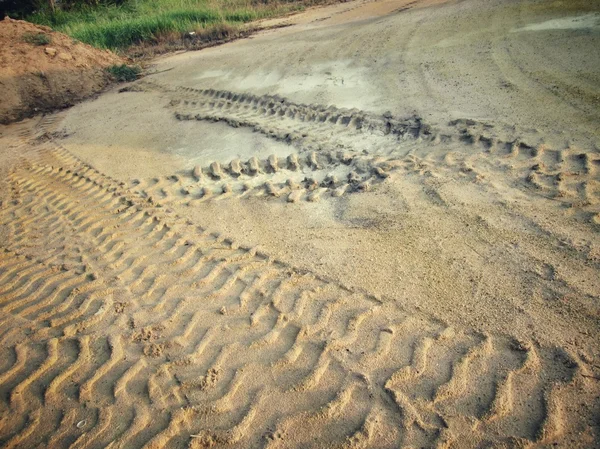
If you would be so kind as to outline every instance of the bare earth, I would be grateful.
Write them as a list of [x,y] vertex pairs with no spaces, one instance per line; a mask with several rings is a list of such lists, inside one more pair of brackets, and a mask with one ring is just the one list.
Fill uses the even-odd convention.
[[[49,28],[6,17],[0,21],[0,123],[7,124],[40,113],[70,106],[102,90],[110,81],[105,69],[110,66],[125,63],[123,59],[106,50],[100,50],[76,41],[66,35],[53,31]],[[46,41],[37,42],[31,41],[32,37],[43,37]]]
[[267,23],[293,24],[219,47],[159,58],[150,76],[65,111],[1,128],[0,208],[0,446],[10,448],[194,448],[213,447],[264,448],[596,448],[600,440],[600,1],[452,1],[358,0]]

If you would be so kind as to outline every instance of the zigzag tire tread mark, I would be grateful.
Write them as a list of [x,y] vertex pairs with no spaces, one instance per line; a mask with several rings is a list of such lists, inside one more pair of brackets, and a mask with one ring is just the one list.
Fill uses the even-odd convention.
[[240,116],[246,114],[252,116],[281,117],[317,124],[324,123],[371,133],[393,134],[399,136],[418,136],[421,131],[421,123],[419,117],[412,117],[404,120],[395,118],[388,114],[382,116],[354,109],[341,109],[334,106],[325,106],[316,104],[308,105],[294,103],[282,97],[265,95],[259,96],[247,93],[239,93],[209,89],[199,89],[180,87],[173,88],[154,82],[143,81],[138,84],[143,88],[158,89],[173,95],[185,105],[201,107],[205,106],[209,109],[219,109]]
[[[11,179],[22,186],[21,195],[35,197],[71,224],[74,234],[83,236],[80,250],[91,253],[95,277],[91,289],[72,296],[74,307],[45,318],[63,330],[62,336],[36,332],[39,344],[19,348],[21,359],[31,353],[43,362],[21,362],[18,355],[8,377],[15,380],[8,405],[18,433],[0,434],[3,442],[33,443],[63,425],[61,393],[68,372],[78,376],[77,389],[64,391],[76,399],[75,406],[99,411],[80,428],[60,433],[77,447],[111,444],[126,447],[172,447],[208,444],[252,447],[264,443],[265,434],[275,447],[281,438],[291,445],[303,445],[309,427],[324,445],[385,447],[413,440],[428,446],[444,441],[459,445],[474,436],[459,433],[464,422],[476,423],[481,441],[552,441],[568,431],[574,417],[551,417],[577,378],[580,362],[559,348],[519,343],[501,335],[483,336],[468,330],[455,330],[418,313],[404,311],[391,301],[382,301],[279,262],[262,253],[201,231],[173,216],[162,213],[115,182],[61,152],[60,159],[72,161],[66,170],[46,164],[17,170]],[[121,295],[127,320],[118,320],[118,314],[101,309],[111,295]],[[109,345],[89,346],[92,336],[111,334]],[[533,404],[542,413],[524,425],[519,423]],[[22,287],[20,280],[8,272],[7,290]],[[71,327],[82,317],[101,316],[101,321]],[[464,403],[468,416],[457,416],[453,404]],[[147,427],[147,409],[161,417]],[[38,412],[49,425],[39,426]],[[178,285],[163,283],[173,275]],[[57,356],[70,347],[67,359]],[[526,388],[531,399],[521,400]],[[94,299],[94,290],[105,299]],[[57,196],[46,200],[53,191]]]
[[173,103],[178,120],[197,120],[222,121],[234,127],[242,126],[254,129],[271,138],[295,144],[302,153],[315,152],[322,155],[335,155],[341,148],[352,154],[366,153],[391,157],[395,163],[402,161],[409,170],[408,157],[412,157],[414,169],[420,173],[435,171],[445,166],[455,176],[479,182],[485,178],[484,170],[480,170],[480,166],[512,175],[517,187],[564,203],[580,211],[583,220],[594,225],[600,224],[600,155],[598,148],[582,149],[568,142],[566,148],[550,148],[540,136],[519,136],[500,139],[489,125],[472,120],[454,120],[449,123],[451,130],[441,132],[421,122],[420,118],[397,119],[387,113],[381,116],[357,110],[346,110],[320,105],[300,105],[278,96],[257,96],[252,94],[181,87],[171,87],[153,82],[143,81],[140,89],[157,89],[174,99]]
[[278,198],[289,203],[294,203],[301,200],[316,201],[322,196],[338,197],[348,193],[367,191],[387,178],[392,166],[384,161],[341,153],[333,156],[324,156],[313,152],[305,155],[290,154],[286,159],[280,159],[273,155],[263,161],[252,156],[246,163],[235,159],[223,165],[216,161],[205,167],[196,167],[193,171],[147,180],[133,180],[130,186],[133,191],[139,192],[151,201],[166,205],[186,203],[191,206],[212,200],[218,201],[230,198],[246,198],[254,196],[260,196],[268,198]]

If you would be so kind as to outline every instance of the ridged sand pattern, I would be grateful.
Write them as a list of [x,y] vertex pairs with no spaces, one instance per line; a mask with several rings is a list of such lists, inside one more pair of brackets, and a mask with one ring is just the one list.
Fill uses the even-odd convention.
[[[188,182],[227,182],[233,187],[223,194],[240,195],[236,183],[258,178],[265,193],[293,203],[304,197],[303,188],[315,195],[344,187],[329,172],[333,164],[347,167],[347,174],[384,180],[374,160],[361,161],[319,153],[246,162],[214,163],[188,174],[132,189],[96,171],[59,146],[32,164],[22,164],[10,174],[13,199],[0,210],[0,226],[7,237],[0,253],[0,317],[2,324],[0,358],[0,446],[8,448],[39,447],[97,448],[260,447],[404,447],[487,447],[546,446],[586,431],[591,417],[572,412],[568,401],[585,401],[584,364],[567,349],[449,326],[388,299],[375,297],[281,262],[255,248],[246,248],[159,208],[172,195],[191,196],[190,201],[203,201],[201,193],[175,193]],[[312,110],[298,112],[306,120],[380,132],[382,128],[360,112],[321,111],[322,116],[309,118]],[[226,100],[229,112],[264,100],[207,91],[208,102]],[[593,174],[596,159],[572,159],[567,152],[562,159],[590,166]],[[299,181],[291,174],[312,171],[314,183]],[[286,181],[278,185],[267,177],[284,172]],[[273,111],[280,116],[293,115],[291,106]],[[399,125],[390,132],[414,132]],[[257,105],[269,116],[270,103]],[[154,193],[158,188],[166,191],[164,198]]]
[[389,171],[397,168],[398,164],[394,165],[381,158],[363,157],[359,155],[351,157],[344,153],[336,155],[298,155],[294,153],[288,156],[285,161],[278,161],[276,156],[272,155],[263,160],[253,157],[246,162],[234,159],[223,167],[216,161],[205,167],[196,166],[193,170],[163,177],[140,180],[136,179],[130,183],[131,189],[153,202],[164,204],[186,204],[190,206],[198,205],[205,201],[219,201],[229,198],[237,198],[262,197],[268,199],[278,198],[286,202],[308,201],[315,200],[315,194],[322,194],[323,198],[338,197],[344,194],[364,191],[366,184],[377,185],[389,176]]
[[[290,144],[298,151],[298,160],[305,169],[317,172],[319,182],[336,167],[361,164],[365,185],[358,189],[329,188],[316,196],[325,198],[368,189],[388,176],[390,170],[400,169],[430,176],[435,171],[485,184],[489,170],[513,180],[513,186],[553,200],[576,211],[584,221],[595,227],[600,226],[600,148],[579,148],[568,142],[561,148],[549,148],[540,135],[515,136],[502,140],[493,126],[471,120],[456,120],[449,123],[450,130],[440,131],[426,124],[417,116],[398,118],[388,113],[379,115],[355,109],[349,110],[326,105],[293,103],[283,97],[169,86],[149,81],[140,81],[135,89],[158,91],[169,97],[177,120],[194,120],[224,123],[233,127],[247,127],[270,138]],[[258,162],[255,169],[246,168],[248,175],[259,175],[261,183],[249,185],[247,189],[233,185],[232,192],[250,190],[262,196],[264,182],[274,176],[269,161],[248,161],[247,168]],[[311,195],[293,194],[288,202],[294,203],[301,199],[311,200]],[[213,176],[206,190],[222,192]],[[278,167],[294,170],[288,159],[287,164],[279,161]],[[305,179],[297,174],[288,177],[297,182]],[[286,180],[277,175],[279,187],[283,187]],[[279,197],[287,198],[291,192],[282,190]],[[228,175],[235,177],[238,170],[229,168]],[[206,167],[203,172],[210,173],[212,168]],[[342,170],[344,176],[350,175],[348,170]],[[170,196],[166,187],[163,197]]]

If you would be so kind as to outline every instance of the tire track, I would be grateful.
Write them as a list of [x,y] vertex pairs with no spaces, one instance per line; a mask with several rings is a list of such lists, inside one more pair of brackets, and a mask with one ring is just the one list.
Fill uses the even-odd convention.
[[[343,110],[332,106],[296,104],[282,97],[168,86],[142,80],[134,87],[138,90],[158,90],[170,99],[177,120],[221,121],[233,127],[248,127],[269,137],[296,146],[300,160],[313,158],[324,170],[314,170],[315,183],[304,186],[298,173],[285,177],[268,169],[269,161],[249,161],[246,165],[232,160],[233,168],[213,171],[216,161],[206,168],[196,167],[197,177],[179,173],[163,179],[139,181],[140,189],[159,202],[190,204],[256,195],[267,197],[279,197],[292,203],[302,200],[316,200],[320,197],[318,187],[322,188],[325,196],[339,196],[348,192],[366,190],[389,175],[390,170],[414,171],[423,174],[442,171],[453,176],[479,183],[484,181],[489,171],[505,175],[509,172],[515,186],[541,196],[553,199],[578,211],[582,220],[596,227],[600,221],[600,154],[596,148],[583,149],[569,144],[564,148],[549,148],[540,136],[532,134],[510,136],[491,125],[468,119],[453,120],[444,128],[437,129],[423,123],[419,117],[397,118],[387,113],[381,116],[357,110]],[[328,175],[340,169],[339,184],[328,185]],[[240,180],[245,171],[249,176],[243,179],[255,179],[256,183]],[[363,173],[347,168],[368,167]],[[217,180],[214,173],[223,173],[223,180]]]
[[293,203],[300,201],[316,201],[321,196],[338,197],[348,193],[366,191],[389,176],[387,165],[348,155],[324,156],[312,152],[303,158],[294,153],[290,154],[282,163],[273,155],[264,161],[253,157],[244,163],[235,158],[223,167],[216,161],[205,167],[198,166],[189,172],[184,172],[164,177],[145,180],[133,180],[130,186],[132,190],[141,194],[152,203],[169,204],[186,204],[194,207],[205,201],[217,201],[234,198],[263,197]]
[[[461,423],[473,422],[478,441],[555,441],[588,418],[571,415],[563,403],[583,393],[574,387],[581,362],[560,348],[548,348],[533,342],[522,345],[503,335],[480,336],[468,329],[452,329],[419,313],[402,309],[393,301],[381,300],[279,262],[254,248],[248,248],[185,222],[61,150],[43,155],[39,164],[17,168],[9,177],[30,212],[62,223],[48,239],[68,233],[62,253],[84,255],[80,265],[56,273],[21,247],[23,255],[7,252],[0,254],[0,289],[10,294],[3,303],[10,312],[40,321],[31,337],[15,347],[14,363],[0,378],[8,381],[11,411],[0,435],[3,446],[34,445],[58,431],[60,441],[72,441],[71,447],[175,447],[213,445],[249,446],[270,445],[303,446],[308,435],[314,435],[321,445],[344,447],[389,447],[410,439],[428,446],[449,442],[458,446],[472,442],[473,435],[460,434]],[[25,235],[36,221],[15,212],[18,203],[0,212],[3,224],[10,216]],[[42,240],[33,249],[42,262],[49,251]],[[458,402],[469,404],[470,416],[456,416]],[[527,420],[533,403],[542,414]],[[280,165],[272,159],[260,164]],[[69,430],[65,425],[83,422]]]

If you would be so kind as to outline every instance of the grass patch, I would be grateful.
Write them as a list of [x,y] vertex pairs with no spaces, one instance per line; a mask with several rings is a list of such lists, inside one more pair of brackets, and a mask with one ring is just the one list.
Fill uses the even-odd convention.
[[136,80],[138,76],[141,72],[141,68],[137,66],[129,66],[125,64],[121,65],[114,65],[106,69],[109,74],[118,81],[123,82]]
[[210,11],[197,10],[199,11],[171,11],[151,16],[121,19],[96,23],[87,23],[77,26],[72,26],[65,30],[73,37],[79,40],[101,48],[120,49],[145,41],[157,41],[159,36],[173,32],[184,32],[194,30],[207,24],[214,23],[220,21],[220,16]]
[[182,42],[190,34],[207,36],[220,27],[228,27],[238,29],[243,25],[256,20],[285,14],[302,8],[302,3],[328,0],[294,0],[287,2],[279,0],[126,0],[119,4],[103,4],[94,7],[84,6],[66,11],[58,10],[53,14],[47,10],[41,10],[26,19],[32,22],[51,27],[78,40],[96,47],[114,50],[125,50],[132,46],[164,43],[167,37]]
[[28,32],[23,34],[22,38],[23,41],[33,45],[40,46],[47,45],[51,43],[51,37],[43,33],[32,33]]

